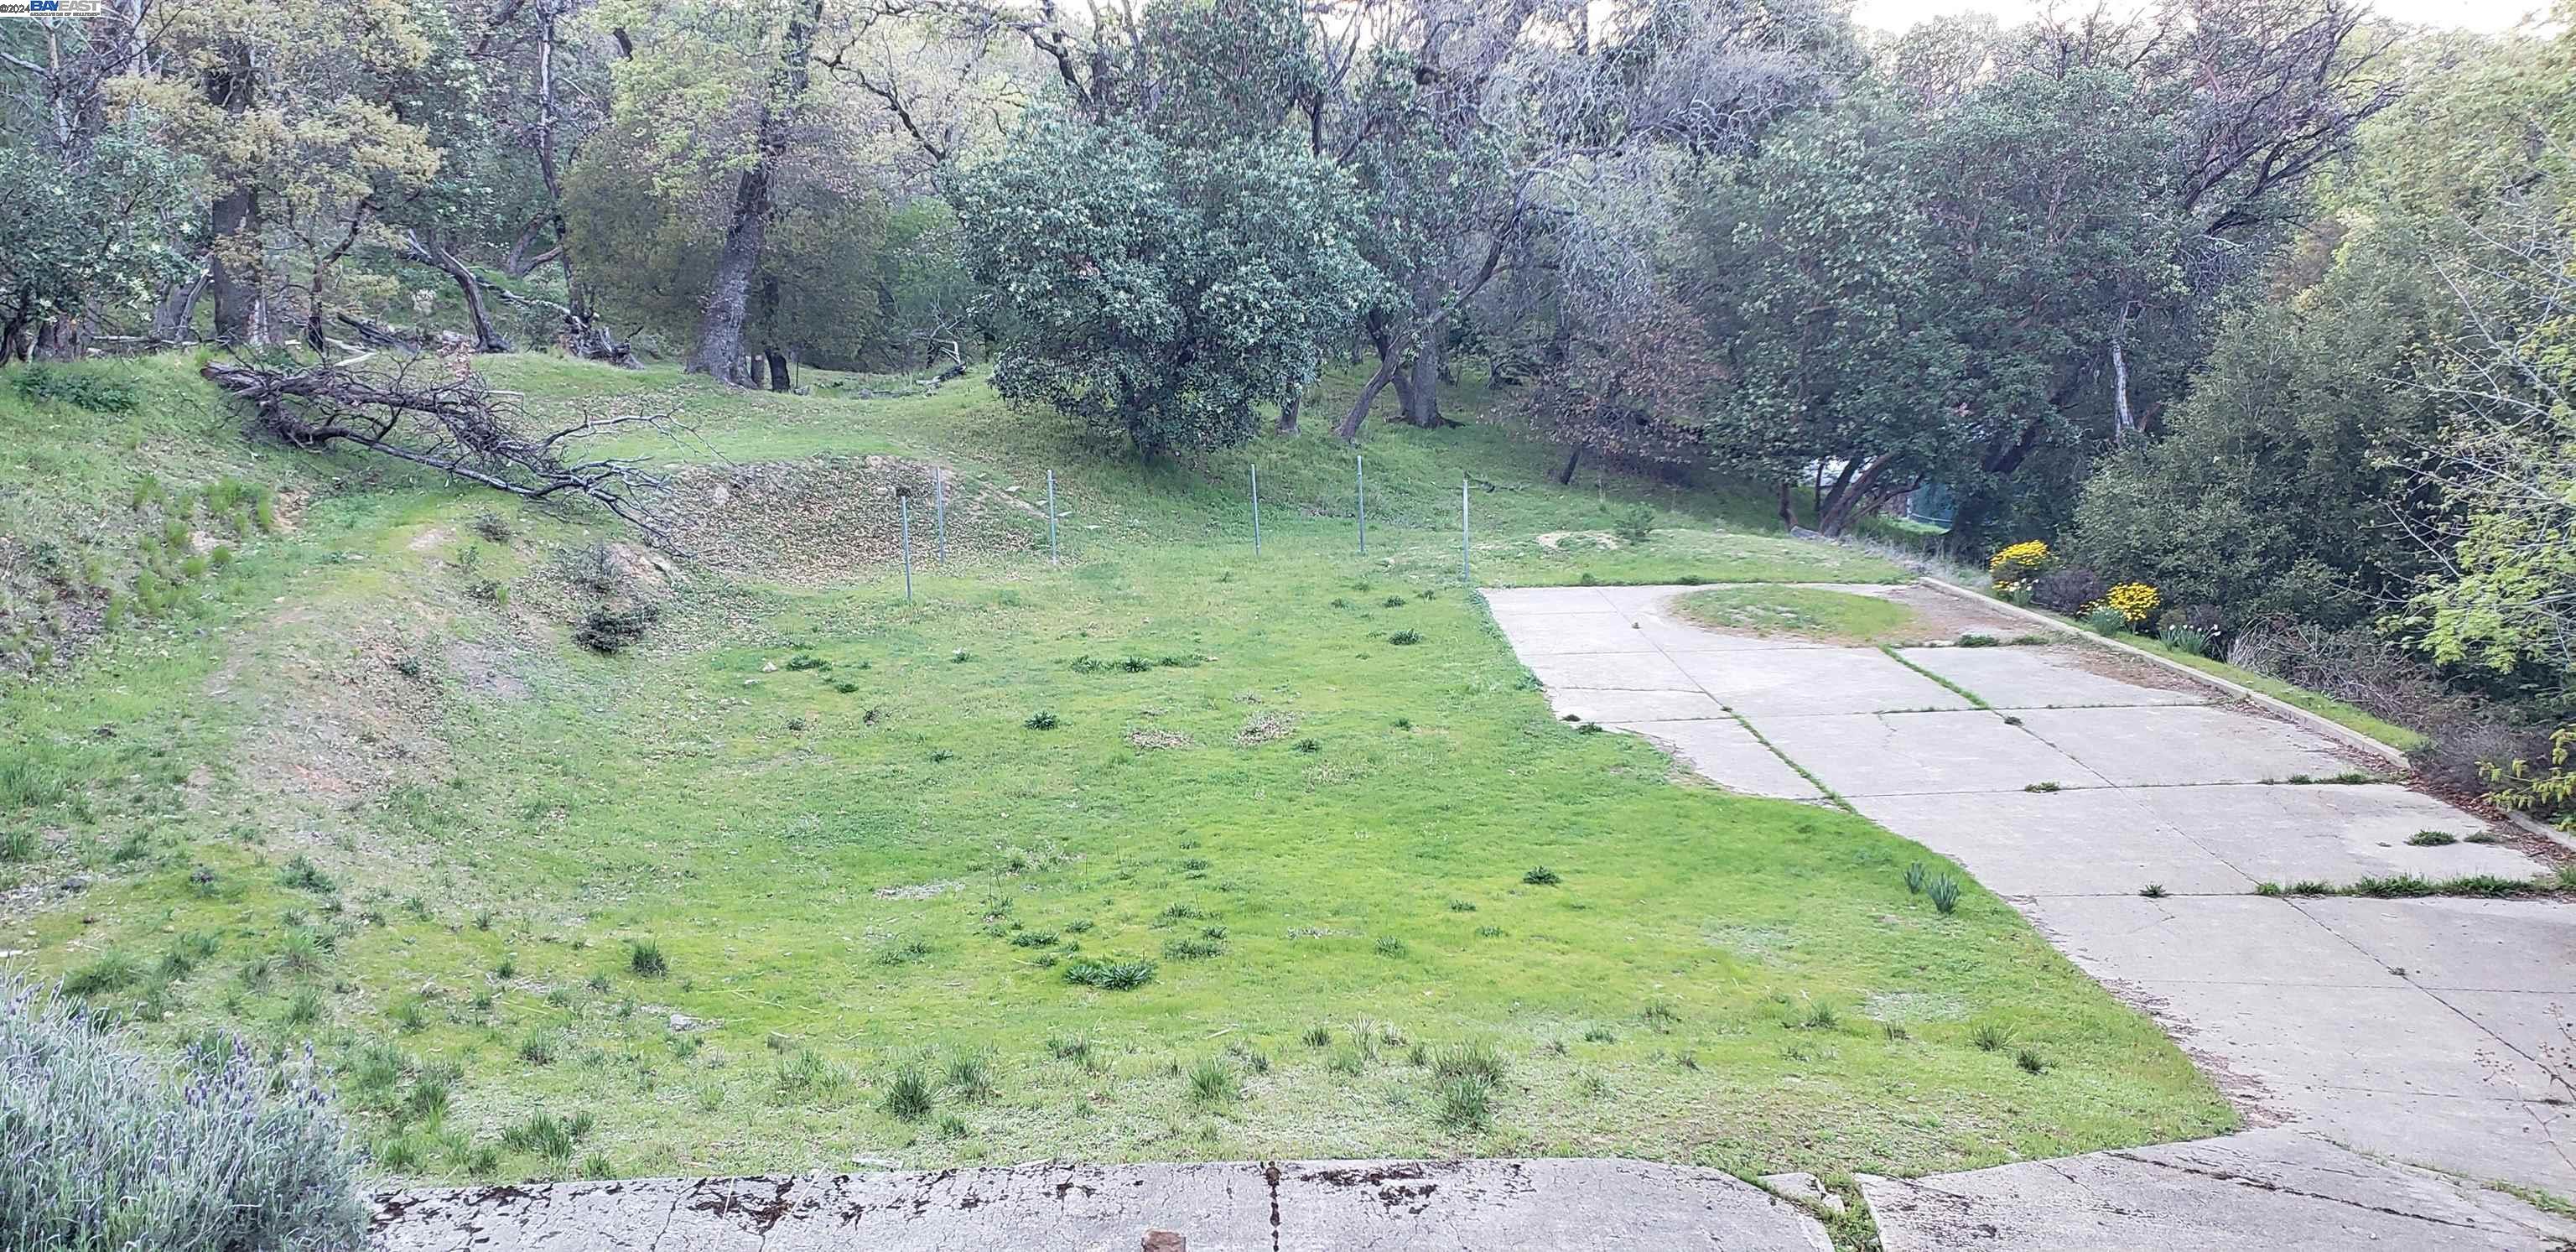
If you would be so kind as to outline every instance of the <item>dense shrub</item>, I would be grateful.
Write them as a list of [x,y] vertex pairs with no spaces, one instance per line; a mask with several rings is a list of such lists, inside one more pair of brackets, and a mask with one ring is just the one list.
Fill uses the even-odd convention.
[[615,654],[640,640],[659,616],[657,607],[647,604],[623,610],[595,609],[589,612],[574,633],[575,641],[592,650],[604,654]]
[[16,978],[0,976],[0,1247],[66,1249],[281,1249],[299,1252],[363,1247],[370,1216],[358,1193],[359,1154],[307,1066],[276,1068],[252,1060],[244,1046],[221,1036],[192,1048],[184,1075],[173,1077],[97,1016]]
[[2071,567],[2053,570],[2041,575],[2031,582],[2032,599],[2040,606],[2055,612],[2073,614],[2101,601],[2108,591],[2108,585],[2100,575],[2089,568]]
[[140,403],[139,390],[127,380],[88,370],[38,363],[27,365],[18,372],[13,385],[20,395],[29,400],[53,400],[96,412],[125,413],[133,411]]
[[2224,612],[2214,605],[2202,602],[2166,608],[2157,618],[2158,630],[2167,630],[2179,627],[2195,631],[2212,639],[2223,638],[2226,618]]

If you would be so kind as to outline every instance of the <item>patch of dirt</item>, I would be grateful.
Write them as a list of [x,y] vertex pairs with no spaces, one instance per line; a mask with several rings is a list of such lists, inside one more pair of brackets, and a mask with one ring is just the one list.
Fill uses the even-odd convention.
[[[888,456],[840,457],[688,471],[674,485],[675,539],[714,568],[798,586],[827,586],[873,575],[901,559],[902,533],[898,492],[908,493],[912,504],[912,550],[917,568],[932,561],[936,541],[931,464]],[[946,545],[951,561],[1030,551],[1043,541],[1043,510],[986,481],[947,474]]]
[[1131,745],[1140,749],[1182,749],[1196,746],[1196,740],[1184,733],[1148,728],[1129,731],[1126,737]]
[[1264,712],[1253,716],[1233,738],[1236,745],[1242,747],[1254,747],[1275,741],[1288,735],[1294,727],[1294,718],[1282,713]]
[[528,681],[515,672],[511,652],[489,644],[460,640],[449,644],[443,653],[446,668],[466,691],[476,696],[513,701],[527,698],[533,691]]
[[1961,635],[1981,634],[2006,642],[2030,634],[2045,633],[2042,627],[1988,610],[1975,603],[1920,584],[1888,588],[1883,598],[1910,608],[1916,617],[1907,630],[1910,642],[1933,643],[1954,643]]
[[1578,545],[1589,544],[1602,550],[1614,550],[1624,546],[1623,541],[1608,531],[1567,531],[1542,533],[1534,539],[1541,546],[1553,551],[1560,551],[1570,540]]
[[[2199,682],[2154,663],[2109,648],[2093,646],[2080,640],[2069,639],[2062,643],[2049,645],[2046,650],[2051,657],[2067,661],[2092,674],[2146,688],[2202,696],[2218,702],[2233,699],[2222,689]],[[2257,706],[2253,711],[2272,716],[2269,710]],[[2379,769],[2386,770],[2386,762],[2379,762]]]
[[241,775],[255,792],[272,799],[349,809],[402,783],[424,781],[444,775],[450,757],[444,740],[435,733],[440,695],[433,656],[419,638],[392,619],[350,625],[348,638],[309,608],[289,608],[241,636],[277,645],[269,656],[239,652],[209,679],[207,695],[246,707],[254,725],[241,741]]
[[893,900],[915,900],[928,899],[962,888],[963,884],[952,879],[933,882],[898,886],[883,886],[875,888],[872,893],[877,898]]

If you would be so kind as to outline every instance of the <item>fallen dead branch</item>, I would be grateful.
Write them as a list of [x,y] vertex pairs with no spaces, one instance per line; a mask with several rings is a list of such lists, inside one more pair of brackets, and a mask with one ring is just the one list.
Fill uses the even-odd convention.
[[636,527],[656,546],[686,554],[672,539],[674,519],[666,513],[670,483],[645,468],[642,457],[579,457],[575,450],[586,441],[643,427],[680,440],[691,433],[666,412],[585,415],[578,423],[534,434],[520,396],[493,390],[457,358],[416,358],[362,369],[363,359],[282,369],[238,359],[209,362],[201,372],[244,407],[258,428],[296,447],[315,449],[348,444],[533,501],[580,496]]

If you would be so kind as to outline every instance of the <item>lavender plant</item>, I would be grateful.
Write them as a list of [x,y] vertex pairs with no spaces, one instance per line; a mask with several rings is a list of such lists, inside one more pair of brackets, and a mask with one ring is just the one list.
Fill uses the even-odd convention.
[[265,1065],[229,1037],[199,1042],[176,1072],[142,1053],[109,1020],[85,1006],[15,977],[0,975],[0,1247],[95,1252],[141,1248],[274,1249],[284,1252],[335,1252],[362,1247],[370,1215],[357,1190],[361,1154],[318,1084],[309,1054],[300,1065]]

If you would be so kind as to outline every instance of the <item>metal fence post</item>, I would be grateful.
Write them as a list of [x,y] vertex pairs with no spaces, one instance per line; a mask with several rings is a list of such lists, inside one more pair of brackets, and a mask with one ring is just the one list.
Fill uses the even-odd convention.
[[1251,511],[1253,544],[1256,554],[1261,550],[1261,532],[1258,487],[1258,469],[1256,463],[1251,466]]
[[1047,499],[1048,529],[1051,564],[1060,564],[1060,555],[1057,533],[1057,512],[1054,470],[1050,469],[1047,473]]
[[908,491],[899,491],[898,496],[905,593],[905,599],[908,603],[913,597],[908,498]]
[[944,471],[934,468],[933,472],[935,523],[936,562],[943,566],[945,561],[945,482]]
[[1469,481],[1466,475],[1462,473],[1461,500],[1461,518],[1462,540],[1461,558],[1462,580],[1472,585],[1471,552],[1471,535]]
[[1357,508],[1358,550],[1361,555],[1366,555],[1366,527],[1364,454],[1355,454],[1355,472]]

